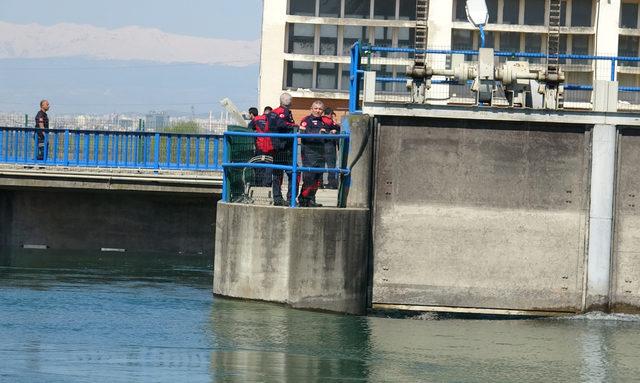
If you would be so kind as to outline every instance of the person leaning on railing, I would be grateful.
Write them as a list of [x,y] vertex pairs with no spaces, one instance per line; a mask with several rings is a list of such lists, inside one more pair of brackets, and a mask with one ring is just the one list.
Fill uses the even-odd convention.
[[[248,127],[258,133],[270,133],[269,119],[269,115],[272,111],[272,107],[266,107],[263,114],[259,115],[258,108],[253,107],[248,110],[251,117]],[[274,149],[271,137],[256,137],[255,144],[255,157],[262,157],[259,162],[268,162],[267,157],[273,158],[274,154]],[[271,169],[255,169],[256,178],[258,186],[271,186],[272,178],[272,173]]]
[[[325,139],[317,138],[301,138],[302,149],[301,150],[303,167],[311,167],[318,168],[323,167],[324,163]],[[326,125],[322,117],[324,109],[324,102],[317,100],[311,105],[311,114],[303,119],[300,124],[300,134],[326,134],[331,127]],[[320,207],[322,205],[315,202],[315,195],[322,182],[323,173],[309,172],[304,172],[302,190],[298,198],[299,206],[304,207]]]
[[[322,167],[332,168],[336,168],[337,156],[338,140],[333,139],[329,139],[325,141],[324,152],[324,159]],[[336,114],[334,113],[332,108],[327,107],[324,111],[324,115],[322,117],[324,123],[327,127],[328,132],[331,134],[340,134],[340,125],[335,122]],[[338,189],[338,178],[337,173],[328,172],[328,182],[325,188],[332,189]]]
[[43,160],[45,152],[45,134],[44,130],[49,129],[49,119],[47,113],[50,107],[48,100],[44,100],[40,101],[40,109],[36,115],[35,120],[36,133],[37,143],[37,160]]
[[[283,93],[280,97],[280,106],[272,111],[269,116],[269,122],[272,133],[293,133],[297,127],[294,120],[290,109],[292,98],[289,93]],[[283,198],[282,191],[282,185],[285,171],[273,169],[272,190],[273,204],[276,206],[287,206],[292,195],[295,196],[298,190],[292,192],[292,171],[286,171],[288,180],[287,201]],[[293,147],[293,140],[289,138],[284,138],[280,139],[274,138],[272,140],[274,151],[273,163],[280,165],[292,165]]]

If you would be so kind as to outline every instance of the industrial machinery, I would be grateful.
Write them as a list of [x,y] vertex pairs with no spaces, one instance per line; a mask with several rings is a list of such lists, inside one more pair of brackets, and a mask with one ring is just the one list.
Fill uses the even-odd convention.
[[[488,11],[484,0],[466,0],[466,11],[469,22],[480,29],[481,41],[477,63],[467,63],[462,60],[452,59],[452,69],[433,68],[427,60],[427,51],[429,0],[416,0],[416,25],[415,42],[416,52],[413,65],[407,68],[407,87],[411,91],[412,101],[418,103],[425,103],[427,99],[427,91],[431,88],[433,76],[443,76],[451,83],[465,84],[468,80],[473,82],[471,88],[476,94],[478,104],[494,106],[529,107],[539,107],[547,109],[563,109],[564,75],[559,64],[560,0],[550,0],[548,40],[545,65],[543,69],[532,69],[527,61],[508,61],[496,66],[493,48],[484,48],[484,27],[488,20]],[[542,98],[538,103],[533,101]]]

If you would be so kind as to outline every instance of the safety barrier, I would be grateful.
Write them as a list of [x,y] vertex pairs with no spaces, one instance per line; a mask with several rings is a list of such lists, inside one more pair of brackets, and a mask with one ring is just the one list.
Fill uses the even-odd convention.
[[155,169],[221,171],[221,135],[187,134],[139,132],[23,128],[14,128],[0,127],[0,163],[32,165]]
[[[347,156],[349,145],[349,131],[336,134],[309,134],[296,132],[290,133],[260,133],[229,131],[224,133],[223,158],[222,166],[224,170],[223,187],[223,201],[228,202],[255,203],[252,189],[261,188],[268,190],[267,195],[270,203],[279,204],[273,199],[280,196],[269,195],[273,187],[272,182],[280,182],[284,179],[289,179],[291,183],[285,186],[291,191],[292,197],[283,192],[282,199],[287,201],[287,205],[293,208],[299,205],[297,199],[300,184],[302,179],[311,174],[334,175],[338,177],[337,197],[336,206],[344,208],[344,186],[348,184],[348,178],[351,172],[347,167]],[[323,159],[311,158],[311,155],[320,155],[317,148],[332,141],[337,142],[338,149],[335,167],[326,167],[310,166],[310,163],[319,164]],[[256,153],[255,142],[259,137],[270,138],[277,147],[276,141],[282,143],[280,149],[266,155]],[[309,150],[305,155],[305,145],[308,145]],[[312,145],[315,149],[314,154],[310,150]],[[323,182],[321,177],[318,182]]]
[[[351,48],[350,83],[349,108],[351,113],[361,113],[360,98],[362,91],[365,68],[376,71],[376,101],[406,103],[411,101],[410,93],[404,86],[408,79],[404,74],[392,76],[383,70],[376,70],[375,66],[401,66],[388,60],[386,64],[371,65],[371,56],[378,55],[388,58],[401,57],[407,61],[416,53],[423,53],[427,55],[427,60],[443,68],[451,69],[452,55],[463,55],[465,61],[476,61],[480,51],[472,50],[457,50],[437,49],[419,50],[411,48],[399,48],[365,45],[358,41]],[[582,55],[577,54],[559,54],[557,56],[565,73],[573,71],[594,72],[594,61],[605,61],[610,64],[609,81],[616,81],[618,68],[640,62],[640,57]],[[460,84],[455,81],[446,80],[439,76],[434,76],[432,82],[434,86],[430,93],[434,100],[464,104],[475,98],[474,94],[470,89],[470,81],[466,84]],[[590,109],[592,84],[572,83],[570,76],[565,83],[565,98],[569,102],[574,101],[578,109]],[[495,51],[494,56],[499,62],[508,59],[527,59],[533,68],[540,67],[548,55],[541,53],[513,52]],[[640,87],[632,86],[620,86],[618,89],[620,93],[619,101],[625,103],[632,103],[638,97],[626,97],[627,94],[640,92]],[[436,85],[449,85],[439,89]]]

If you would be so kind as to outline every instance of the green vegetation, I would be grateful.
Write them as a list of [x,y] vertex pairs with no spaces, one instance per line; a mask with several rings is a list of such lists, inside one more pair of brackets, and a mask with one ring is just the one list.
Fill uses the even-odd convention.
[[192,121],[185,121],[183,122],[179,122],[175,123],[170,126],[165,128],[162,132],[168,133],[189,134],[196,133],[200,133],[200,128],[196,122]]

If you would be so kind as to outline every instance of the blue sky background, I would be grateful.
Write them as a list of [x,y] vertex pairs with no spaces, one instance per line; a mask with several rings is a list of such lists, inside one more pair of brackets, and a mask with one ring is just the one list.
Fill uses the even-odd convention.
[[[173,115],[190,114],[192,105],[197,115],[207,115],[209,110],[218,113],[221,109],[218,102],[222,97],[230,97],[242,110],[257,103],[258,64],[245,67],[235,67],[222,65],[176,64],[159,64],[136,61],[101,60],[84,57],[34,59],[25,58],[11,59],[0,59],[0,112],[32,113],[41,97],[51,99],[51,114],[82,113],[144,113],[150,110],[167,110]],[[84,24],[111,29],[129,26],[159,29],[164,32],[199,37],[238,40],[256,40],[260,38],[262,0],[201,0],[179,1],[121,0],[96,1],[64,0],[51,1],[33,0],[0,0],[0,21],[23,25],[33,23],[48,26],[60,23]]]
[[260,38],[260,29],[262,0],[185,0],[181,1],[163,0],[101,0],[0,0],[0,20],[23,24],[35,22],[44,25],[51,25],[62,22],[85,24],[108,28],[115,28],[133,25],[160,29],[167,32],[203,37],[211,37],[244,40],[252,40]]

